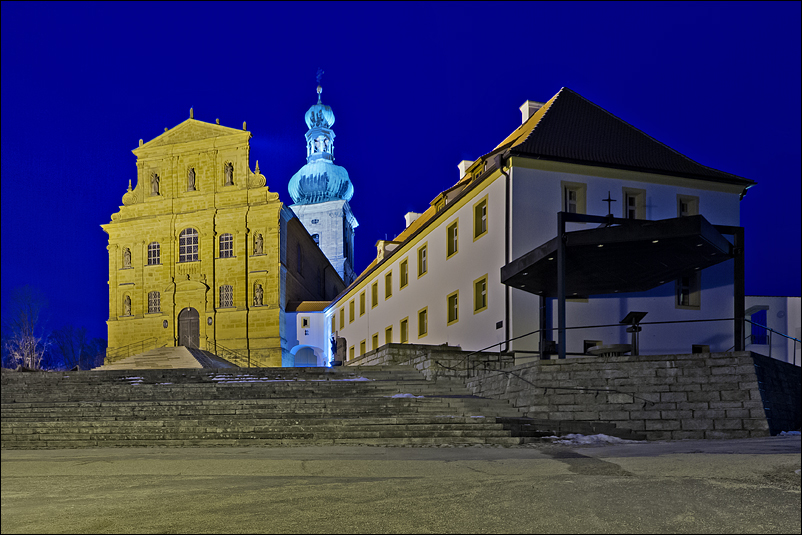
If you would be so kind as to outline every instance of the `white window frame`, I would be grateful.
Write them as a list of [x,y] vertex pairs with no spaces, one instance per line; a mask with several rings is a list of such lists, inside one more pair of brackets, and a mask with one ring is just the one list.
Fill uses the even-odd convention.
[[148,265],[160,265],[160,244],[157,242],[152,242],[148,244]]
[[182,230],[179,236],[179,263],[199,261],[199,236],[198,232],[195,228],[189,227],[183,230]]
[[234,254],[233,253],[234,249],[233,244],[233,235],[229,233],[225,233],[220,236],[219,241],[219,254],[220,258],[233,258]]

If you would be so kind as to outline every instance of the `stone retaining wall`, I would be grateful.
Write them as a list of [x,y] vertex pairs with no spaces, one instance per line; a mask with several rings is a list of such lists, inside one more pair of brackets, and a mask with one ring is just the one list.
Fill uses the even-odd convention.
[[435,346],[419,344],[387,344],[346,362],[345,366],[406,365],[411,365],[423,373],[427,380],[439,377],[449,377],[460,378],[464,380],[476,375],[479,371],[496,370],[513,366],[514,358],[513,354],[484,352],[480,353],[474,353],[463,351],[458,346]]
[[732,438],[761,436],[798,429],[800,425],[800,368],[748,352],[649,356],[593,357],[577,359],[537,361],[509,368],[504,372],[481,372],[466,381],[469,390],[475,395],[508,400],[529,417],[543,419],[611,422],[621,428],[643,432],[650,440],[669,439]]
[[786,362],[753,353],[755,369],[771,434],[775,435],[782,431],[799,430],[802,425],[802,368]]

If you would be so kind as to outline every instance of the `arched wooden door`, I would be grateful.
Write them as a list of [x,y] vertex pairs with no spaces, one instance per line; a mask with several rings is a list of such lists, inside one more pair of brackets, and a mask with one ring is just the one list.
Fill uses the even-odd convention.
[[197,348],[199,347],[199,312],[193,308],[184,308],[181,312],[178,317],[179,346],[183,346]]

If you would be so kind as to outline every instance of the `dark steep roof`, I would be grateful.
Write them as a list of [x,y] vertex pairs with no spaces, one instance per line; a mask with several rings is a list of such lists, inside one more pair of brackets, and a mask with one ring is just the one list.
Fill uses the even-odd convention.
[[754,181],[705,166],[694,161],[651,137],[568,88],[562,88],[550,101],[534,114],[496,149],[509,148],[511,154],[583,164],[642,171],[751,186]]

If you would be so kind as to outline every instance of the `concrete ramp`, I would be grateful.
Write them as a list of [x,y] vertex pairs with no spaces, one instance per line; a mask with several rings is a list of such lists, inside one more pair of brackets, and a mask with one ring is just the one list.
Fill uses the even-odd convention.
[[177,347],[166,347],[158,348],[114,362],[110,364],[105,364],[95,369],[100,371],[109,370],[165,369],[191,369],[204,367],[192,353],[186,347],[181,346]]

